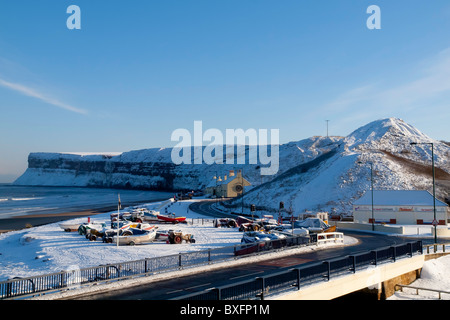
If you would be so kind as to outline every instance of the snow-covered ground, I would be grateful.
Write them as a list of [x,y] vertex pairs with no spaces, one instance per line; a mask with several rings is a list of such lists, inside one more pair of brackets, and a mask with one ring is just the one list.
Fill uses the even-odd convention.
[[[439,290],[450,292],[450,278],[447,271],[450,270],[450,254],[439,258],[426,261],[423,266],[420,278],[413,282],[410,286]],[[387,299],[390,300],[435,300],[439,299],[439,293],[423,290],[419,290],[419,294],[417,294],[415,289],[408,288],[404,288],[402,292],[398,291],[392,296]],[[446,300],[450,300],[450,294],[442,294],[440,299]]]
[[[194,200],[187,200],[175,203],[170,206],[170,212],[174,212],[178,216],[187,216],[189,224],[167,225],[158,225],[161,230],[174,229],[193,234],[196,239],[196,243],[173,245],[160,242],[154,242],[149,244],[132,246],[118,246],[97,241],[90,241],[76,232],[66,232],[61,229],[58,223],[0,234],[0,281],[16,277],[25,277],[106,264],[143,259],[217,247],[239,244],[243,233],[233,228],[215,228],[211,222],[211,217],[203,216],[189,210],[189,206]],[[424,267],[423,278],[417,281],[417,285],[430,288],[441,288],[449,291],[450,281],[443,271],[450,266],[450,257],[428,261]],[[424,236],[431,235],[429,228],[423,227],[419,229],[413,227],[409,230],[411,238],[417,235]],[[172,202],[161,201],[139,206],[151,209],[159,209],[164,213],[164,206]],[[91,217],[91,222],[104,222],[109,223],[110,213],[105,213]],[[273,253],[248,259],[267,259],[282,255],[293,254],[290,249],[289,252],[283,252]],[[321,246],[317,246],[294,249],[298,252],[313,250],[320,250],[326,247],[343,244],[329,244]],[[424,296],[397,294],[391,299],[416,298],[420,299]],[[355,243],[356,239],[346,236],[343,245],[350,245]],[[78,218],[70,221],[86,222],[88,218]],[[248,263],[249,260],[243,261],[237,261],[232,263]],[[224,265],[218,264],[213,266],[217,268]],[[148,281],[148,277],[144,280],[132,280],[136,281]],[[157,277],[171,276],[162,274]],[[185,273],[194,272],[185,269]],[[450,295],[442,297],[450,299]]]

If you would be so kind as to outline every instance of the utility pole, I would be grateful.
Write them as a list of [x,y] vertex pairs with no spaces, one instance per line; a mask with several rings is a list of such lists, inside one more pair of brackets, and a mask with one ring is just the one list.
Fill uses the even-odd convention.
[[434,143],[430,142],[425,142],[421,143],[411,142],[410,145],[427,144],[431,145],[431,150],[432,166],[433,192],[433,203],[434,219],[432,223],[434,227],[434,242],[437,243],[437,226],[438,224],[436,214],[436,203],[435,184],[435,173],[434,154]]

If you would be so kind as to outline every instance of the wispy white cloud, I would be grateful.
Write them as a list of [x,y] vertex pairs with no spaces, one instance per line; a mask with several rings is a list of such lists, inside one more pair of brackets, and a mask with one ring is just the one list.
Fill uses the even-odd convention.
[[18,83],[10,82],[0,78],[0,86],[4,87],[22,94],[28,96],[35,98],[44,102],[63,109],[73,112],[81,114],[87,114],[87,111],[70,105],[45,94],[37,90]]
[[391,84],[387,75],[383,83],[379,81],[376,83],[369,84],[350,89],[323,106],[322,110],[326,112],[341,114],[342,112],[357,113],[364,113],[368,115],[375,114],[399,111],[415,111],[422,110],[426,107],[429,111],[434,110],[438,111],[442,109],[442,99],[448,100],[450,97],[450,48],[449,48],[415,66],[411,66],[411,70],[417,70],[416,76],[405,79],[403,81]]

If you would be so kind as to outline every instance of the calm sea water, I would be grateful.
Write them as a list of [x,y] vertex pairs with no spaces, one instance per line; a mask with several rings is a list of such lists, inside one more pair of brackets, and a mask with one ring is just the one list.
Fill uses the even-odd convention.
[[8,218],[20,215],[51,213],[73,212],[83,210],[104,208],[117,206],[119,193],[122,205],[129,205],[140,202],[151,202],[157,200],[167,199],[173,196],[173,193],[151,191],[90,188],[58,187],[41,187],[17,186],[9,184],[0,184],[0,218]]

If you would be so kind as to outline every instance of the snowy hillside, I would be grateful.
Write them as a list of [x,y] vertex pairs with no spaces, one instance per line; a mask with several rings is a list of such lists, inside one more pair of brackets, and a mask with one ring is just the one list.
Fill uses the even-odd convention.
[[[356,130],[344,139],[341,145],[328,154],[324,154],[310,162],[291,169],[272,181],[250,191],[244,195],[244,207],[254,204],[275,213],[281,200],[287,209],[291,207],[294,212],[302,212],[306,210],[315,210],[350,214],[352,202],[360,197],[365,191],[370,190],[370,163],[373,163],[374,189],[421,189],[432,190],[431,145],[410,145],[411,142],[420,143],[434,142],[434,150],[437,184],[437,196],[443,199],[448,198],[448,188],[444,188],[439,181],[445,180],[450,181],[450,147],[443,143],[432,139],[410,125],[399,119],[391,118],[372,122]],[[234,201],[234,208],[240,208],[242,203],[240,198]]]

